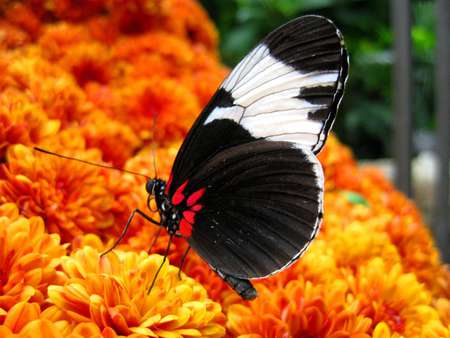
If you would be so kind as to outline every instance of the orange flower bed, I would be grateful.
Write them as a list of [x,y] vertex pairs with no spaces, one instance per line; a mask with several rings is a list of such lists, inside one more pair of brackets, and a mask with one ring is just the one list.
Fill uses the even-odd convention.
[[430,234],[414,204],[397,191],[376,169],[360,169],[348,148],[331,135],[319,158],[325,170],[326,184],[324,220],[320,234],[302,258],[288,269],[272,277],[254,282],[260,296],[252,302],[244,302],[192,251],[188,256],[179,280],[177,267],[187,244],[181,239],[174,240],[169,256],[150,295],[145,292],[162,260],[168,238],[164,232],[153,247],[151,255],[147,253],[158,229],[136,216],[124,241],[110,254],[100,258],[99,252],[111,247],[134,207],[147,208],[144,178],[47,156],[32,150],[34,145],[86,160],[108,163],[154,177],[153,153],[155,149],[158,177],[166,178],[183,137],[203,106],[229,71],[218,60],[216,30],[196,0],[105,0],[83,1],[61,0],[2,1],[0,12],[0,178],[0,337],[334,337],[450,337],[450,273],[442,263]]

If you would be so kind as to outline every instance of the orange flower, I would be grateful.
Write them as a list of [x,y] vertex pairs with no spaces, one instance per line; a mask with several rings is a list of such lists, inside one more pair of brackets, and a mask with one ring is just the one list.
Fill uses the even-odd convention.
[[355,190],[355,187],[359,187],[359,176],[357,173],[356,163],[349,148],[343,146],[333,134],[330,134],[324,147],[318,157],[323,166],[325,177],[325,186],[327,190],[330,190],[336,188],[351,190]]
[[63,258],[63,271],[69,276],[64,286],[49,286],[49,298],[54,308],[62,312],[66,318],[75,323],[91,322],[98,326],[100,330],[111,328],[116,334],[123,335],[139,334],[157,337],[159,336],[176,335],[216,337],[223,336],[225,332],[222,324],[224,319],[220,305],[209,300],[203,287],[191,279],[184,276],[179,281],[177,268],[166,263],[163,267],[150,294],[147,294],[147,289],[162,261],[162,256],[139,253],[115,251],[101,258],[96,250],[87,247],[74,253],[71,257]]
[[166,8],[167,1],[163,0],[158,1],[152,0],[129,0],[125,1],[121,0],[109,0],[110,4],[109,9],[111,13],[111,19],[116,27],[117,26],[123,32],[127,34],[136,34],[145,32],[146,30],[155,29],[160,26],[163,16],[167,13]]
[[240,299],[231,289],[211,268],[201,257],[191,250],[186,259],[183,270],[187,275],[193,278],[203,285],[208,292],[209,297],[215,301],[220,302],[226,311],[229,304],[242,301]]
[[89,32],[84,25],[80,25],[70,24],[66,22],[57,22],[53,24],[45,26],[37,43],[44,57],[51,61],[57,61],[65,55],[67,54],[67,49],[82,43],[88,43],[91,39]]
[[167,2],[171,15],[167,17],[167,21],[165,25],[169,31],[181,36],[194,45],[199,45],[213,51],[216,49],[218,37],[217,31],[209,19],[207,14],[199,5],[196,1],[190,0],[171,0]]
[[39,56],[31,56],[15,57],[8,65],[5,76],[1,81],[3,83],[3,87],[8,86],[24,92],[35,102],[37,102],[48,117],[60,120],[64,127],[74,121],[79,121],[89,113],[92,108],[91,104],[85,100],[85,96],[72,78],[59,67],[46,61]]
[[46,297],[48,285],[62,283],[64,276],[56,270],[60,264],[60,257],[65,254],[65,246],[60,244],[60,239],[58,235],[45,233],[44,221],[38,217],[27,218],[20,216],[17,206],[12,203],[0,205],[0,247],[2,248],[0,256],[0,309],[8,310],[20,301],[29,301],[43,303]]
[[25,31],[29,34],[31,39],[35,39],[39,33],[41,24],[39,20],[36,16],[31,10],[30,8],[23,4],[19,3],[12,3],[6,12],[6,16],[8,21],[16,25]]
[[[42,216],[46,221],[46,226],[49,231],[61,234],[63,241],[68,241],[71,237],[87,231],[98,232],[113,226],[114,217],[112,212],[113,202],[113,195],[108,192],[104,175],[101,175],[102,169],[66,160],[39,154],[26,147],[18,145],[10,148],[7,155],[8,164],[2,166],[3,178],[0,182],[1,200],[16,203],[24,214],[29,216],[36,215]],[[90,152],[85,150],[83,153],[78,153],[78,157],[82,157]]]
[[[76,337],[223,336],[225,322],[228,336],[257,337],[450,337],[450,273],[440,260],[432,238],[417,208],[374,168],[359,168],[351,150],[331,134],[319,157],[325,172],[324,220],[318,237],[300,259],[287,269],[271,277],[253,281],[261,296],[252,302],[244,302],[194,251],[188,255],[183,270],[188,276],[178,280],[176,267],[166,263],[151,294],[147,296],[145,291],[161,262],[160,255],[145,255],[160,228],[136,216],[116,252],[100,259],[98,253],[112,246],[134,208],[139,208],[158,220],[158,213],[148,210],[144,178],[39,154],[26,147],[36,145],[61,153],[96,162],[106,161],[150,177],[167,178],[183,137],[228,71],[218,60],[216,30],[197,0],[28,0],[23,2],[9,1],[0,5],[3,16],[0,22],[0,159],[4,159],[0,172],[0,203],[11,202],[0,207],[0,293],[0,337]],[[177,266],[187,246],[186,240],[175,238],[169,252],[170,263]],[[152,249],[153,253],[164,253],[169,238],[164,228]],[[70,258],[56,234],[48,235],[44,229],[60,234],[69,247]]]
[[20,92],[11,90],[3,92],[0,98],[0,158],[4,159],[8,145],[19,144],[32,145],[41,143],[58,132],[60,125],[59,121],[48,119],[46,115],[38,105],[33,102]]
[[[172,72],[175,74],[185,71],[192,67],[195,61],[195,52],[186,41],[174,35],[163,32],[150,32],[141,35],[126,37],[118,41],[114,46],[113,51],[113,55],[115,59],[134,63],[140,58],[146,55],[158,56],[173,67]],[[144,70],[144,74],[140,74],[136,73],[136,76],[145,77],[152,74],[147,64]]]
[[151,137],[155,116],[157,124],[154,139],[159,142],[163,141],[168,142],[180,139],[187,131],[193,122],[200,110],[197,99],[189,90],[176,82],[166,78],[159,78],[155,77],[147,80],[139,80],[124,87],[118,88],[113,92],[113,99],[101,103],[99,106],[107,111],[110,111],[112,116],[123,122],[128,124],[139,136],[142,140],[147,140]]
[[0,40],[0,51],[8,50],[12,48],[16,48],[25,45],[29,42],[30,38],[27,33],[23,30],[17,27],[5,20],[0,20],[0,28],[2,32],[2,36]]
[[84,136],[87,148],[97,148],[101,150],[102,154],[102,159],[106,162],[110,162],[115,166],[122,167],[125,163],[141,145],[141,141],[131,128],[127,125],[118,121],[113,120],[101,111],[96,111],[84,119],[81,128],[76,128],[76,131]]
[[371,323],[371,319],[356,314],[357,303],[347,303],[346,298],[347,287],[343,281],[337,280],[328,285],[314,284],[300,280],[291,282],[284,288],[278,289],[272,292],[262,285],[258,286],[259,297],[247,305],[239,304],[231,305],[227,314],[228,321],[227,326],[233,335],[241,335],[259,337],[351,337],[365,338],[371,337],[368,333]]
[[111,69],[113,69],[109,49],[102,44],[94,42],[83,42],[64,49],[64,55],[60,61],[60,64],[74,76],[79,86],[82,87],[90,82],[96,82],[101,84],[105,84],[109,82],[113,75]]
[[51,0],[47,7],[49,7],[53,10],[55,15],[62,19],[72,21],[79,21],[84,19],[92,15],[96,14],[100,14],[104,7],[106,0],[92,0],[86,1],[81,7],[79,2],[75,0]]

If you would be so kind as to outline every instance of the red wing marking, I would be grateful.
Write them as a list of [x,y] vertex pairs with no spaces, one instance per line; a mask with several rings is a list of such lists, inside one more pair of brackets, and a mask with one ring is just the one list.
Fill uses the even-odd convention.
[[170,188],[171,182],[172,184],[173,174],[171,173],[166,185],[165,190],[166,196],[168,193]]
[[192,225],[187,221],[183,218],[180,223],[180,233],[185,237],[190,237],[192,232]]
[[173,205],[177,205],[181,203],[184,200],[185,196],[183,193],[184,188],[185,188],[188,183],[188,181],[185,181],[176,191],[172,198],[172,203]]
[[193,206],[192,205],[191,210],[196,212],[200,211],[203,207],[203,205],[199,204],[197,204]]
[[187,205],[188,207],[192,206],[202,197],[205,192],[206,189],[205,188],[201,188],[190,195],[187,200]]
[[188,222],[188,223],[193,224],[195,220],[195,213],[196,212],[192,211],[187,210],[189,211],[184,211],[183,214],[184,219]]

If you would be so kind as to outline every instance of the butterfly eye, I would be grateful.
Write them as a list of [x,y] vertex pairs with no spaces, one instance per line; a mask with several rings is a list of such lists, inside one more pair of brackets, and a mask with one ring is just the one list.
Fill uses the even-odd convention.
[[146,184],[146,190],[148,194],[153,195],[154,193],[155,186],[156,184],[155,180],[148,180]]

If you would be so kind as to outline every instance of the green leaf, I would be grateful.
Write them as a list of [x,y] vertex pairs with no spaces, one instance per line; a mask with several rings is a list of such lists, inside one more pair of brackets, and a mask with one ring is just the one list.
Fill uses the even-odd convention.
[[370,205],[368,201],[361,195],[355,192],[349,191],[344,192],[344,193],[348,201],[353,204],[359,204],[363,205],[367,207],[370,207]]

